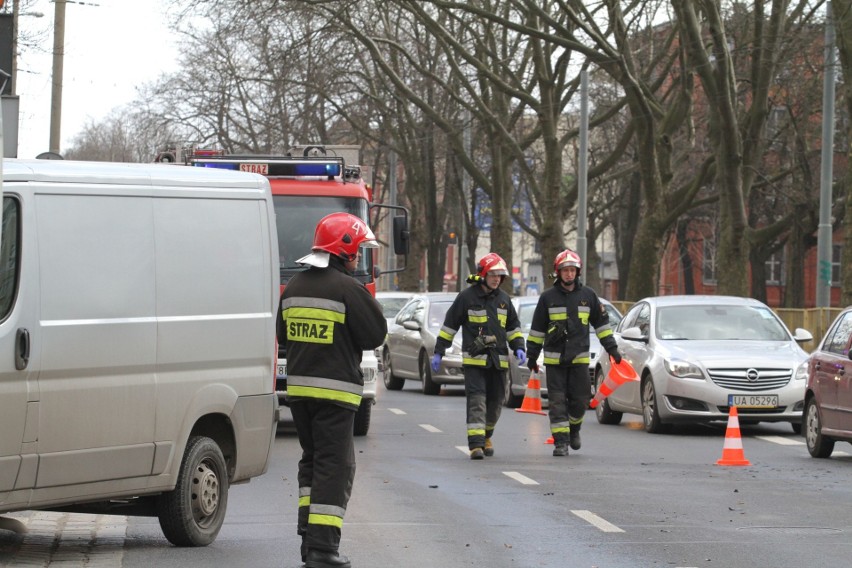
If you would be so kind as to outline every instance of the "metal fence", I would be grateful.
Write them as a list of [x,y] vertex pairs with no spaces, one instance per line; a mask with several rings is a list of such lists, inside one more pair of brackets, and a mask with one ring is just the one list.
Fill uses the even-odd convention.
[[[808,309],[772,308],[792,332],[797,328],[803,328],[809,331],[814,337],[813,341],[801,344],[804,350],[810,352],[816,347],[835,318],[839,315],[843,308],[814,308]],[[612,303],[625,315],[634,302],[620,301],[613,301]]]

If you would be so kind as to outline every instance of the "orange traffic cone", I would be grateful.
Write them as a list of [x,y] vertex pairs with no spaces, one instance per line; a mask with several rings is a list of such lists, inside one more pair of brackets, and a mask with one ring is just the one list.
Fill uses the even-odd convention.
[[593,399],[589,406],[594,409],[599,403],[625,382],[638,380],[638,375],[632,365],[624,359],[617,365],[610,356],[610,370],[605,379],[597,390]]
[[540,386],[540,381],[537,376],[537,374],[533,372],[530,376],[525,393],[525,395],[520,408],[514,409],[518,412],[531,413],[543,415],[547,415],[542,409]]
[[745,460],[739,425],[737,409],[736,406],[731,406],[730,409],[722,455],[715,465],[730,466],[746,466],[751,464],[746,458]]

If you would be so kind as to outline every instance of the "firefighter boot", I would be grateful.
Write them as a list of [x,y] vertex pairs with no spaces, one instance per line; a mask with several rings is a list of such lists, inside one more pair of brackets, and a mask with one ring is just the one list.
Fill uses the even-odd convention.
[[579,450],[581,447],[581,439],[580,435],[581,423],[577,423],[570,426],[569,438],[570,448],[574,450]]
[[553,456],[557,457],[568,456],[569,454],[569,443],[568,436],[563,433],[558,433],[553,435],[554,441],[554,445]]
[[337,551],[332,551],[313,549],[308,549],[307,558],[305,564],[305,568],[351,568],[351,564],[347,556],[339,555]]
[[481,460],[483,459],[485,454],[483,448],[481,448],[477,447],[470,450],[470,459],[473,460]]
[[494,454],[494,450],[491,438],[486,438],[484,450],[484,455],[488,457],[495,455]]

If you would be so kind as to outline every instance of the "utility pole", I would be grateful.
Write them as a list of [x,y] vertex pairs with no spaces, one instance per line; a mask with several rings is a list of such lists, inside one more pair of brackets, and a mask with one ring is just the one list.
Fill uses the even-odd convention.
[[835,107],[835,32],[832,11],[833,1],[826,2],[823,108],[820,197],[817,252],[818,254],[816,286],[816,308],[830,307],[830,300],[832,265],[832,230],[831,215],[833,172],[833,150]]
[[582,260],[584,266],[588,264],[587,249],[587,214],[588,139],[588,72],[584,69],[580,73],[581,81],[580,125],[579,132],[578,181],[577,240],[576,245],[578,254]]
[[60,150],[61,115],[63,76],[64,54],[65,12],[67,4],[66,0],[55,0],[54,31],[51,102],[50,123],[50,138],[49,147],[50,151],[59,154]]

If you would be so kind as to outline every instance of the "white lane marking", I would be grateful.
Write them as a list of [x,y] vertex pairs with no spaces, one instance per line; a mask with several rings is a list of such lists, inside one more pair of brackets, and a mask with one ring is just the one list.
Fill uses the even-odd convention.
[[852,454],[842,451],[835,451],[832,453],[832,457],[848,457]]
[[793,439],[780,436],[754,436],[755,438],[763,440],[769,442],[781,445],[805,445],[805,442]]
[[388,410],[393,413],[397,415],[404,415],[407,413],[406,412],[400,409],[394,408],[389,408]]
[[419,424],[420,427],[427,431],[434,433],[441,433],[442,431],[436,427],[429,424]]
[[590,511],[586,510],[573,510],[570,512],[581,518],[594,526],[603,532],[612,532],[617,533],[625,531],[603,519]]
[[471,454],[469,448],[466,446],[455,446],[456,449],[467,455]]
[[540,484],[536,481],[517,472],[511,471],[504,471],[503,474],[525,485],[538,485]]

